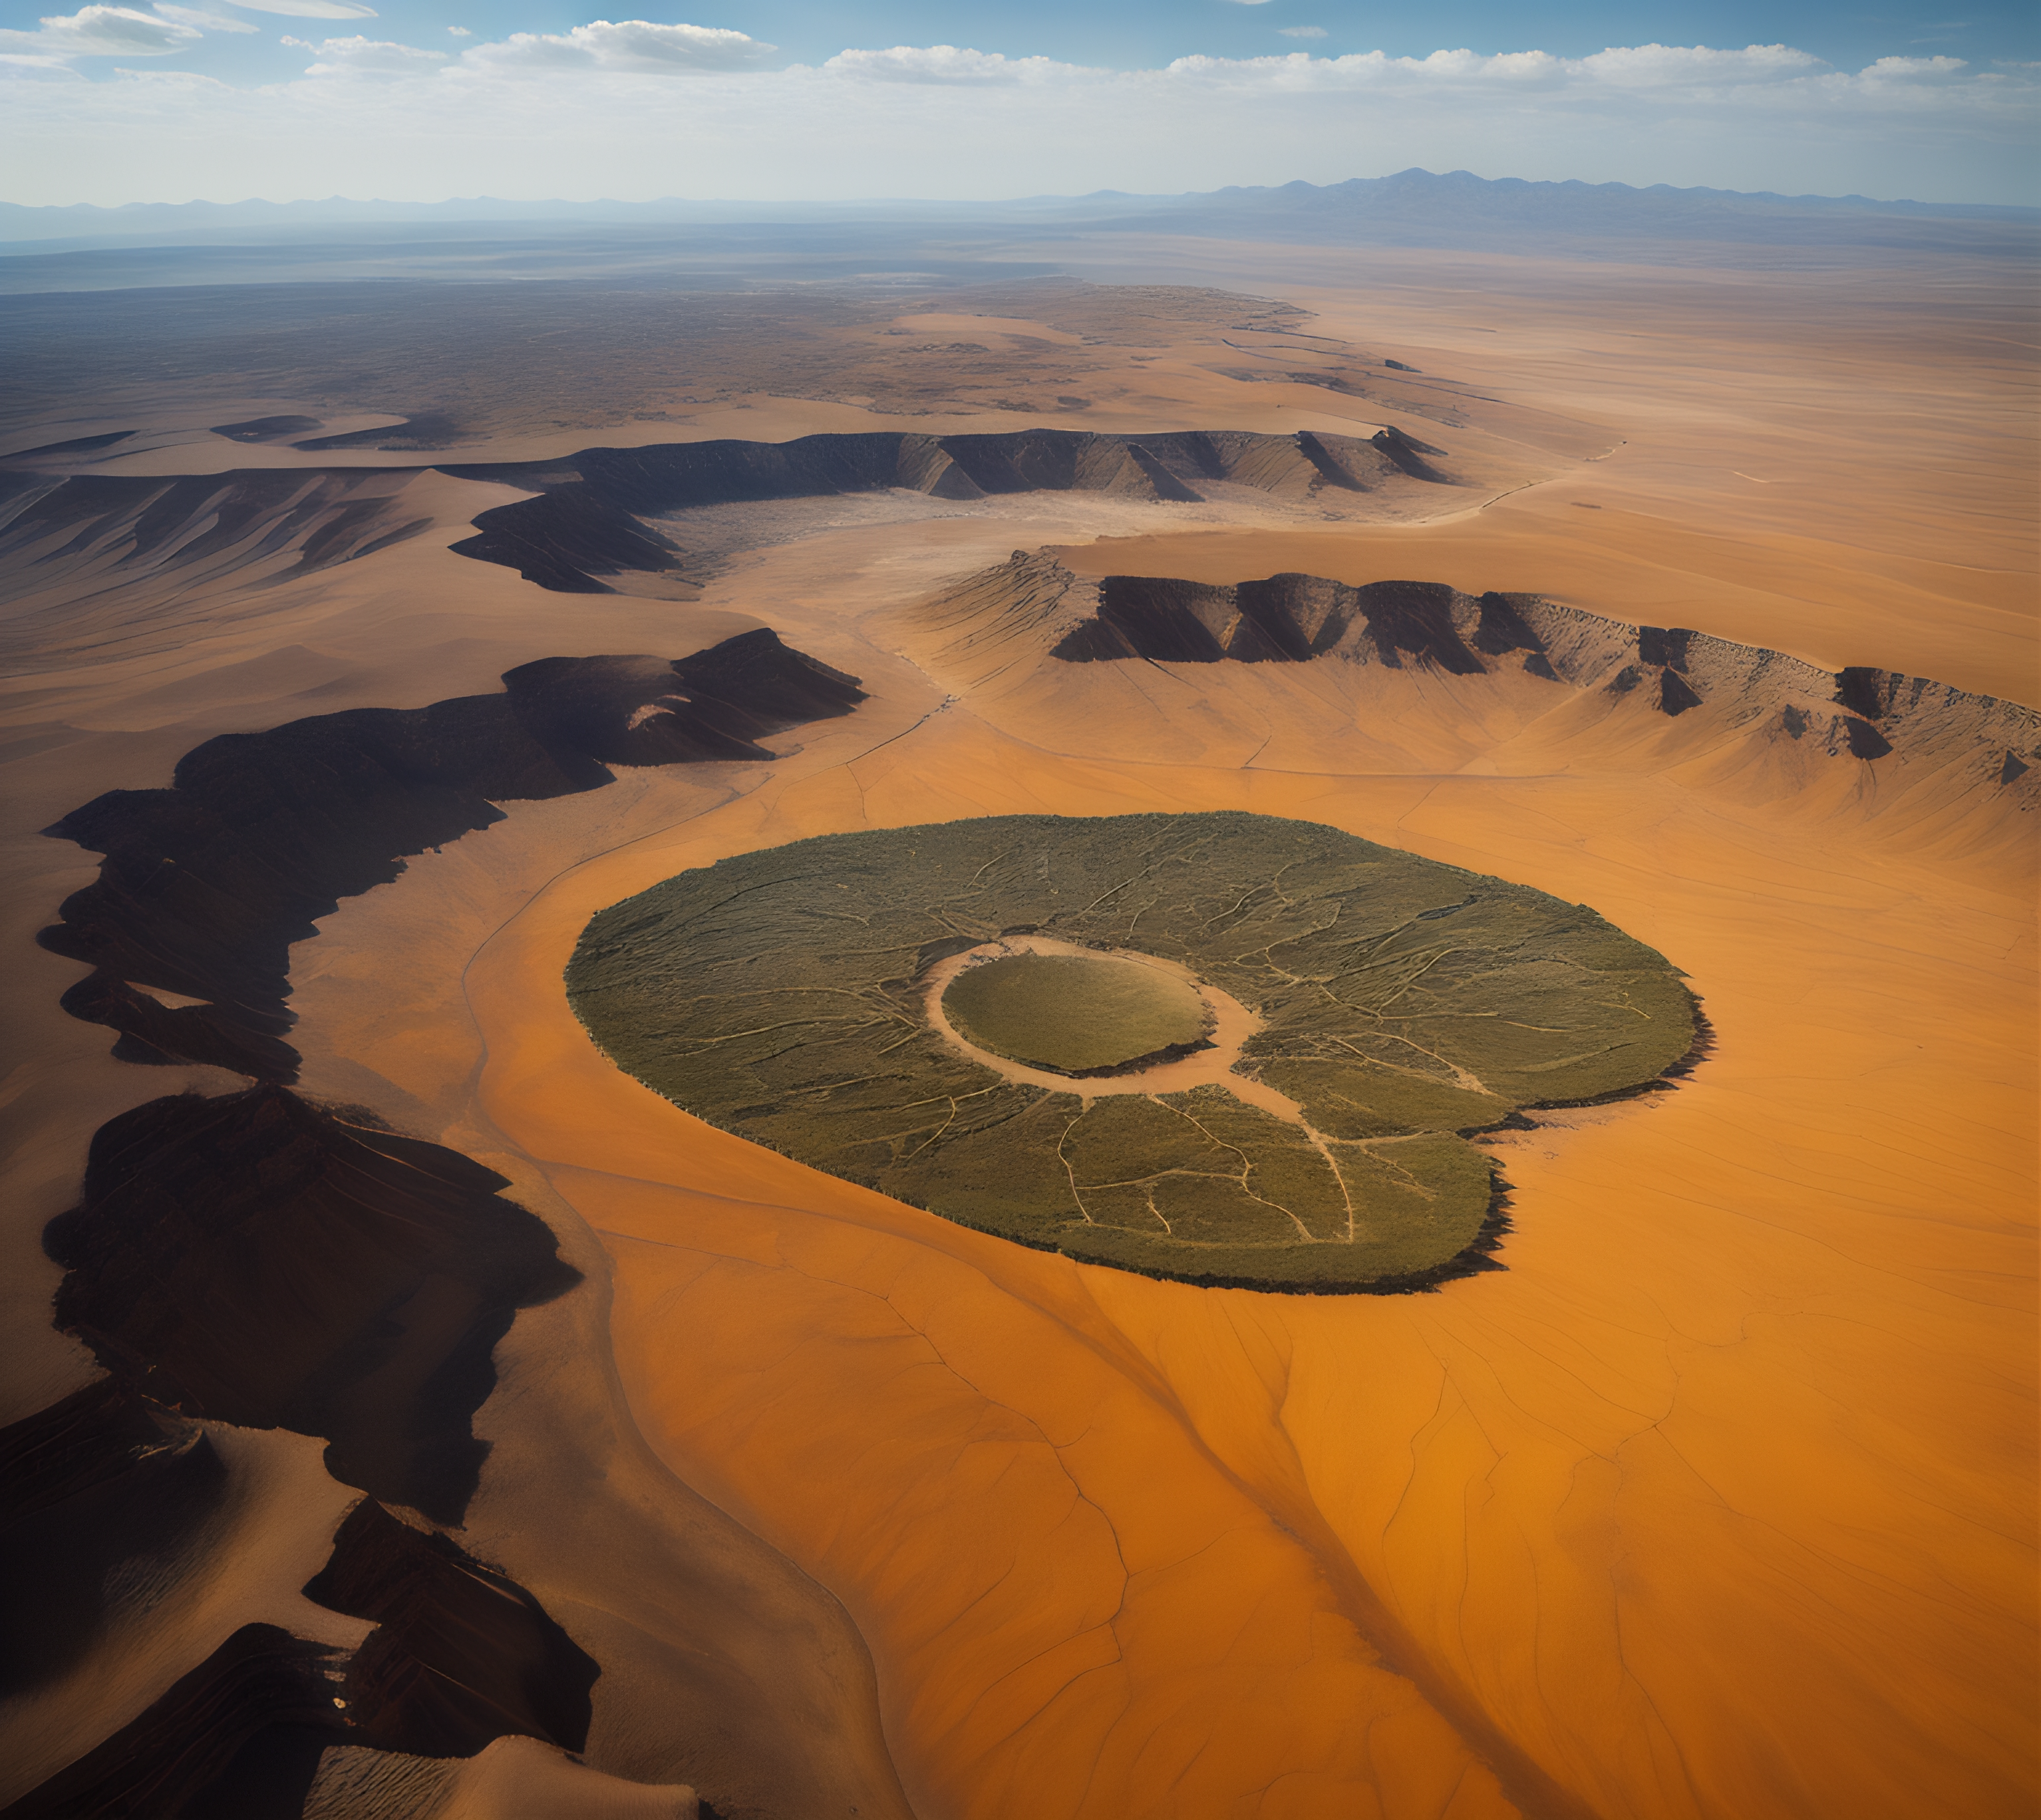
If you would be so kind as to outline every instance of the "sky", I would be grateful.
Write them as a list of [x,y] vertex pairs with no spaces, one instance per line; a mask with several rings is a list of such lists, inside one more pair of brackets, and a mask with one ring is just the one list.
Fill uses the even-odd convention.
[[2041,9],[2032,5],[1658,0],[1536,7],[1484,0],[1391,6],[1345,0],[736,0],[614,17],[557,0],[129,0],[60,10],[0,0],[0,200],[31,204],[322,197],[814,200],[885,197],[959,200],[1124,190],[1147,194],[1383,175],[1415,165],[1501,176],[1964,202],[2041,202]]

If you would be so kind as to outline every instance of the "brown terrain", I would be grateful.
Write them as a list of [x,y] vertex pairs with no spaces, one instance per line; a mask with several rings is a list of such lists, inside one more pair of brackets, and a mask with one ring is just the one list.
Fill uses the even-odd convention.
[[[342,287],[190,291],[103,354],[122,293],[7,304],[39,361],[0,419],[6,1086],[0,1810],[10,1814],[1314,1816],[2012,1820],[2035,1804],[2035,834],[2041,791],[2030,269],[1961,254],[1796,270],[1154,240],[1061,249],[1065,277],[740,298],[614,287],[427,287],[400,331]],[[569,1010],[561,971],[592,914],[685,868],[812,834],[986,815],[1218,810],[1303,818],[1588,904],[1684,969],[1713,1036],[1693,1071],[1639,1104],[1548,1112],[1489,1139],[1512,1187],[1499,1265],[1416,1295],[1291,1296],[1162,1282],[1001,1242],[814,1171],[696,1121],[608,1064]]]

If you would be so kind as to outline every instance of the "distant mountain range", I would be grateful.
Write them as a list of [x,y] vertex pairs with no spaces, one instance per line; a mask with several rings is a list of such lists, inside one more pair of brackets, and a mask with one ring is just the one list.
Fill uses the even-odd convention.
[[1463,170],[1440,176],[1415,167],[1393,175],[1320,186],[1303,182],[1161,196],[1103,191],[1085,196],[988,201],[748,202],[668,199],[645,202],[458,199],[432,204],[349,200],[27,207],[0,202],[0,242],[56,242],[97,244],[319,234],[371,228],[416,235],[498,235],[509,225],[564,230],[889,223],[903,227],[951,223],[1005,223],[1044,228],[1265,235],[1279,239],[1434,245],[1473,231],[1486,238],[1497,232],[1771,240],[1820,221],[1859,239],[1880,223],[1988,223],[2030,230],[2041,224],[2041,208],[1653,187],[1482,178]]

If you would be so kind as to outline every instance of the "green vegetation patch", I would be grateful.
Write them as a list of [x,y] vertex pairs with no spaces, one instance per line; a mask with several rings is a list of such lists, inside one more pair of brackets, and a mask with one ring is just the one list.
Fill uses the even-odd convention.
[[1151,965],[1101,956],[1021,953],[983,961],[961,970],[942,995],[943,1009],[953,1028],[971,1044],[1009,1059],[1071,1076],[1098,1075],[1188,1051],[1203,1042],[1207,1019],[1202,1002],[1193,986]]
[[[1526,1107],[1606,1098],[1650,1084],[1694,1047],[1695,1004],[1669,962],[1584,906],[1301,822],[1221,813],[1106,818],[1005,817],[813,838],[682,873],[593,918],[567,971],[570,1001],[598,1044],[624,1069],[707,1122],[960,1223],[1085,1260],[1195,1282],[1319,1292],[1416,1287],[1478,1265],[1496,1200],[1494,1163],[1466,1137]],[[968,948],[1021,933],[1169,960],[1248,1005],[1262,1021],[1234,1070],[1299,1108],[1287,1117],[1217,1085],[1167,1093],[1071,1092],[1014,1082],[962,1055],[929,1026],[930,967]],[[947,990],[944,1011],[979,1047],[1075,1074],[1198,1040],[1197,998],[1161,971],[1100,956],[1077,990],[1046,956],[968,967]]]

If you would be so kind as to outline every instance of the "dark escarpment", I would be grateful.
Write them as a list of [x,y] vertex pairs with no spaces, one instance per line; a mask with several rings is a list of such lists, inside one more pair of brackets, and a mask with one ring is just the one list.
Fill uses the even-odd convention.
[[4,1810],[5,1820],[216,1820],[232,1815],[268,1820],[301,1812],[322,1749],[347,1741],[338,1650],[264,1623],[242,1626],[131,1722]]
[[45,1684],[72,1666],[101,1631],[112,1601],[143,1601],[171,1574],[185,1542],[220,1507],[227,1476],[219,1452],[200,1427],[154,1404],[119,1378],[104,1378],[0,1431],[0,1697],[16,1696]]
[[410,1759],[471,1757],[498,1738],[527,1735],[574,1752],[586,1746],[597,1667],[522,1587],[441,1535],[414,1529],[372,1500],[363,1500],[341,1524],[326,1565],[303,1589],[312,1601],[376,1625],[351,1652],[261,1623],[242,1626],[125,1726],[3,1810],[9,1820],[289,1820],[303,1811],[327,1749],[347,1746]]
[[497,1737],[527,1734],[577,1752],[586,1746],[591,1718],[590,1692],[601,1671],[528,1592],[501,1572],[472,1558],[444,1535],[415,1530],[372,1499],[360,1503],[341,1526],[328,1566],[303,1589],[307,1597],[331,1609],[378,1625],[348,1662],[342,1695],[353,1740],[385,1751],[426,1757],[471,1757]]
[[487,1453],[471,1421],[496,1384],[492,1353],[520,1310],[561,1295],[580,1282],[543,1222],[500,1195],[506,1181],[461,1154],[267,1086],[210,1100],[189,1094],[150,1102],[100,1128],[78,1207],[49,1223],[44,1244],[67,1272],[55,1297],[55,1322],[90,1346],[109,1375],[0,1433],[0,1628],[8,1693],[36,1687],[71,1666],[120,1613],[143,1609],[192,1565],[201,1528],[223,1501],[227,1470],[200,1420],[322,1437],[332,1477],[364,1491],[305,1596],[376,1627],[350,1653],[261,1624],[243,1627],[133,1720],[6,1810],[9,1816],[296,1815],[327,1748],[345,1743],[411,1757],[469,1757],[503,1735],[531,1735],[572,1751],[586,1746],[598,1667],[522,1586],[423,1524],[460,1524]]
[[849,712],[864,697],[856,682],[757,630],[679,661],[643,657],[547,658],[508,673],[505,692],[410,710],[340,713],[210,742],[186,756],[168,790],[109,792],[52,830],[106,853],[98,881],[70,899],[44,945],[93,964],[65,1005],[121,1031],[116,1057],[217,1062],[262,1083],[224,1097],[170,1096],[112,1120],[95,1135],[78,1205],[45,1229],[45,1250],[63,1269],[54,1321],[92,1349],[106,1377],[0,1434],[0,1526],[22,1571],[0,1576],[8,1692],[36,1688],[76,1664],[116,1620],[204,1562],[230,1474],[202,1422],[317,1437],[334,1479],[364,1492],[307,1597],[376,1627],[351,1653],[259,1624],[238,1630],[134,1719],[6,1810],[10,1815],[293,1816],[303,1811],[330,1749],[346,1745],[372,1780],[419,1793],[422,1760],[470,1756],[509,1734],[584,1749],[598,1667],[524,1587],[432,1528],[462,1524],[488,1451],[472,1420],[497,1384],[493,1353],[521,1310],[562,1295],[582,1281],[543,1221],[502,1196],[507,1180],[452,1149],[391,1131],[368,1112],[313,1105],[289,1091],[288,949],[341,899],[397,876],[405,857],[502,818],[498,801],[570,795],[610,782],[611,767],[772,757],[761,739],[789,726]]
[[[457,697],[416,710],[364,709],[295,721],[262,733],[219,736],[184,757],[168,789],[108,792],[46,830],[105,855],[97,880],[67,899],[41,944],[92,967],[62,1002],[74,1016],[117,1029],[124,1060],[210,1063],[265,1082],[296,1079],[298,1057],[288,1042],[288,949],[343,899],[396,878],[406,859],[502,819],[499,802],[571,796],[612,781],[609,768],[770,757],[761,740],[788,727],[847,713],[864,697],[855,680],[788,647],[763,628],[677,661],[640,656],[544,658],[509,672],[502,694]],[[201,1003],[172,1005],[150,989]]]
[[1025,598],[1029,620],[1051,629],[1051,657],[1074,664],[1134,659],[1160,663],[1288,663],[1326,660],[1456,677],[1519,672],[1562,689],[1638,698],[1669,719],[1711,705],[1736,727],[1761,723],[1788,741],[1873,765],[1888,758],[1962,773],[2001,789],[2016,785],[2041,754],[2041,715],[2020,704],[1882,670],[1855,666],[1830,673],[1787,654],[1730,643],[1691,629],[1631,624],[1523,593],[1465,594],[1440,583],[1387,580],[1358,586],[1294,573],[1224,586],[1168,578],[1111,575],[1087,584],[1046,553],[1017,552],[1007,565],[982,574],[921,609],[929,625],[953,628],[962,622],[958,605]]
[[214,1099],[184,1094],[152,1101],[106,1124],[93,1138],[81,1202],[46,1229],[45,1249],[67,1271],[55,1296],[55,1323],[86,1343],[110,1373],[157,1409],[258,1429],[280,1427],[328,1440],[327,1466],[336,1479],[449,1524],[461,1521],[486,1452],[470,1421],[495,1384],[491,1353],[520,1309],[555,1298],[580,1280],[542,1221],[500,1195],[506,1180],[458,1153],[307,1103],[280,1087],[260,1087]]
[[1391,669],[1418,662],[1452,675],[1479,674],[1489,667],[1482,658],[1517,651],[1543,655],[1543,644],[1523,620],[1531,597],[1490,593],[1471,603],[1444,584],[1392,580],[1356,587],[1303,574],[1284,574],[1227,587],[1167,578],[1112,576],[1100,582],[1096,617],[1076,627],[1051,654],[1070,662],[1134,658],[1175,662],[1305,662],[1336,651],[1361,652]]
[[680,567],[672,540],[647,527],[586,483],[571,483],[549,489],[530,500],[484,510],[472,521],[479,534],[452,546],[456,554],[518,570],[521,575],[552,592],[604,593],[613,591],[593,577],[623,572],[662,573]]
[[816,435],[779,445],[733,441],[586,450],[559,461],[448,467],[455,476],[532,489],[538,497],[485,511],[474,520],[479,535],[452,546],[457,554],[509,567],[552,592],[609,592],[599,576],[682,570],[688,559],[672,538],[643,521],[701,507],[903,489],[950,501],[1040,491],[1079,491],[1154,501],[1199,502],[1214,487],[1243,486],[1302,503],[1364,494],[1408,480],[1452,485],[1452,476],[1429,460],[1447,452],[1391,426],[1366,439],[1306,432],[1284,437],[1237,431],[1185,431],[1141,437],[1037,429],[1001,434],[933,436],[895,431]]

